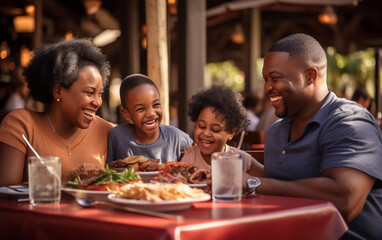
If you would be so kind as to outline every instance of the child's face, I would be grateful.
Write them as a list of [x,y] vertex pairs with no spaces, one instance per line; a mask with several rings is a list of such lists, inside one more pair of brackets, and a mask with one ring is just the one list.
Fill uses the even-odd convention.
[[233,134],[227,133],[224,129],[225,125],[223,121],[221,115],[217,115],[213,112],[213,108],[208,107],[203,109],[200,113],[198,118],[194,126],[194,140],[200,149],[201,153],[208,156],[215,152],[220,152],[224,151],[224,147],[227,141],[232,139]]
[[122,113],[126,121],[132,121],[136,129],[141,131],[146,134],[151,134],[155,133],[159,131],[159,126],[162,119],[162,109],[160,101],[159,94],[156,88],[149,84],[143,84],[129,91],[128,91],[125,105],[127,109],[122,109]]

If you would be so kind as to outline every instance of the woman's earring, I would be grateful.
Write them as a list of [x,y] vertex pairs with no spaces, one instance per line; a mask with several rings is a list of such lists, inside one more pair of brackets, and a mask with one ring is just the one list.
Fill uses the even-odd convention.
[[56,101],[59,102],[60,102],[60,98],[57,98]]

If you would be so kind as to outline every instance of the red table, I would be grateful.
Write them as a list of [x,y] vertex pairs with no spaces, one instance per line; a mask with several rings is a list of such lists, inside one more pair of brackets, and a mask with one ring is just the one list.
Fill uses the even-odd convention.
[[117,240],[124,239],[210,239],[298,239],[337,239],[347,230],[347,226],[337,210],[331,203],[315,200],[261,195],[247,198],[243,198],[241,202],[233,203],[216,203],[211,201],[198,203],[194,203],[191,209],[172,213],[183,215],[186,219],[179,221],[153,217],[115,210],[107,206],[100,205],[96,208],[82,208],[75,203],[72,197],[64,195],[60,205],[34,206],[30,205],[29,202],[19,203],[14,199],[0,199],[0,235],[2,239],[62,239],[66,240],[73,239],[113,239]]

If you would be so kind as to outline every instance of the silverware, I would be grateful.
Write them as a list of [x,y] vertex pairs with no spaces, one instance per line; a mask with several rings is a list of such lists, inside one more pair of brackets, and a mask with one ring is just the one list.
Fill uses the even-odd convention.
[[76,201],[79,205],[85,208],[93,207],[97,204],[102,204],[110,206],[117,209],[131,212],[146,215],[163,218],[179,220],[183,220],[185,218],[184,217],[180,215],[176,215],[158,212],[150,211],[142,209],[134,208],[120,205],[109,202],[103,201],[91,201],[84,199],[78,199],[77,197]]
[[24,192],[16,188],[9,186],[5,186],[8,188],[14,191],[19,192]]
[[26,202],[31,200],[28,198],[18,198],[17,201],[20,202]]

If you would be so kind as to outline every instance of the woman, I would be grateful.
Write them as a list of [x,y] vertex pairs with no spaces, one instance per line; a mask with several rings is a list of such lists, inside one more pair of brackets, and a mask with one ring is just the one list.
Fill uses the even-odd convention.
[[45,104],[46,112],[37,112],[21,109],[14,110],[5,117],[0,127],[0,185],[18,184],[28,180],[27,172],[27,157],[34,155],[22,138],[22,134],[24,134],[40,156],[61,156],[62,178],[63,183],[68,180],[71,171],[86,163],[105,165],[107,150],[107,134],[114,125],[95,115],[102,103],[102,95],[110,73],[109,70],[110,66],[105,57],[89,40],[79,39],[74,39],[52,44],[44,44],[34,52],[34,56],[24,73],[33,98]]

